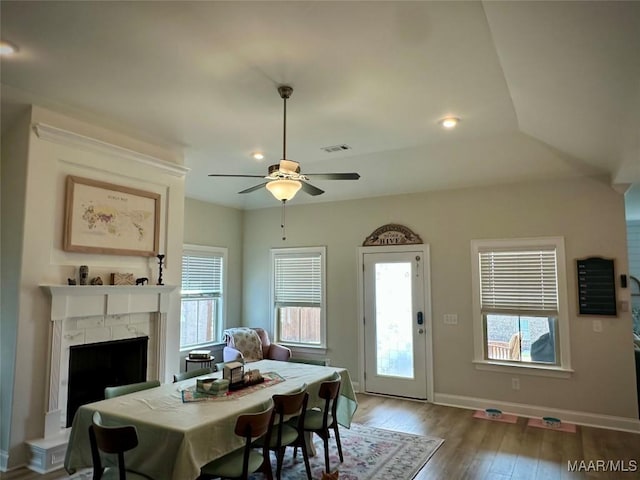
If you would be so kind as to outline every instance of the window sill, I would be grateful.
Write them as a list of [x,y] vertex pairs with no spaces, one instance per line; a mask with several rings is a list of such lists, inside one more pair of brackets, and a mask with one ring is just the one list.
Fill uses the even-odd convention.
[[573,369],[554,366],[548,366],[521,364],[516,364],[496,361],[474,360],[475,368],[479,370],[499,372],[513,374],[518,374],[560,378],[570,378],[574,372]]
[[226,346],[226,343],[222,342],[215,342],[211,343],[199,345],[179,349],[181,354],[185,354],[190,352],[194,350],[210,349],[219,348]]
[[292,353],[299,354],[307,354],[311,356],[322,356],[326,355],[327,349],[325,346],[312,346],[296,344],[290,344],[286,343],[278,342],[278,344],[285,346],[292,350]]

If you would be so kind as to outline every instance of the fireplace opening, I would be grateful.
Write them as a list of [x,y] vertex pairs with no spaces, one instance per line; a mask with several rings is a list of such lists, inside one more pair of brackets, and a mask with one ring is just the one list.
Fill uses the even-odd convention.
[[77,409],[82,405],[104,399],[104,387],[122,385],[146,381],[147,371],[147,361],[148,337],[137,337],[129,339],[71,346],[70,353],[66,426],[70,427]]

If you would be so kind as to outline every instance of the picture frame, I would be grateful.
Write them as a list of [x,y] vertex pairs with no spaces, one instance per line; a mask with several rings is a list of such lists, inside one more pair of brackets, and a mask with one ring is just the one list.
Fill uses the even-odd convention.
[[63,251],[74,252],[156,257],[159,249],[160,194],[91,179],[68,175],[66,181]]

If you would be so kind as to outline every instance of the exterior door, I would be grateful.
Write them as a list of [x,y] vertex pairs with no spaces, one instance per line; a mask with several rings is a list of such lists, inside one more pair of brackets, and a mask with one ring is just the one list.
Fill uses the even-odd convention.
[[364,356],[365,362],[364,379],[366,392],[423,399],[427,398],[426,339],[427,323],[425,308],[425,273],[429,267],[423,251],[410,251],[408,246],[406,251],[367,253],[363,254],[364,282]]

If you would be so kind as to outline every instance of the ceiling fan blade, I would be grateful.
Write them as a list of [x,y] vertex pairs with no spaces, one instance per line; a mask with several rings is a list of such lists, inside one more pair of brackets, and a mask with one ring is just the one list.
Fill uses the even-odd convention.
[[319,188],[312,185],[304,181],[301,181],[302,190],[311,195],[314,196],[320,195],[324,193],[324,191]]
[[207,176],[216,177],[228,177],[257,178],[264,178],[264,175],[254,175],[234,174],[210,174]]
[[314,177],[314,179],[339,180],[358,180],[361,176],[357,173],[354,172],[350,173],[306,173],[303,175],[310,177]]
[[242,194],[243,194],[252,192],[258,190],[266,185],[269,182],[266,182],[259,184],[244,190],[243,190],[237,193]]

